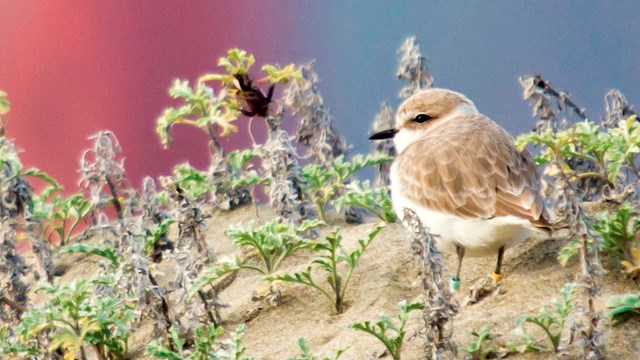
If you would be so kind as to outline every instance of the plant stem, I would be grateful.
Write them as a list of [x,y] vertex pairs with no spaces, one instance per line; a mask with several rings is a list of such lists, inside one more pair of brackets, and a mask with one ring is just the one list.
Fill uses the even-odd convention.
[[212,143],[217,153],[224,157],[225,153],[223,148],[219,142],[213,130],[213,126],[209,126],[207,130],[208,133],[210,137]]
[[114,206],[118,218],[121,222],[123,220],[122,207],[118,198],[118,196],[115,184],[114,184],[109,175],[106,175],[105,179],[108,186],[111,194],[112,196],[112,203]]
[[317,209],[318,215],[321,221],[326,222],[325,216],[324,203],[320,200],[316,200],[315,204]]

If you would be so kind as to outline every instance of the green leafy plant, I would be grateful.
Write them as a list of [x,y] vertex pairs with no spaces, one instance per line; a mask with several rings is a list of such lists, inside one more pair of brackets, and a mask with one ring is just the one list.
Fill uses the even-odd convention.
[[45,236],[51,241],[58,241],[59,245],[63,246],[72,242],[81,235],[74,233],[83,220],[93,211],[93,205],[80,193],[70,195],[66,197],[59,194],[54,197],[53,194],[60,192],[63,189],[57,185],[53,185],[46,188],[37,195],[33,197],[34,211],[34,216],[45,224]]
[[211,191],[211,186],[208,180],[207,174],[194,168],[187,162],[177,165],[173,170],[174,178],[190,199],[197,200],[202,198]]
[[524,323],[531,323],[540,327],[548,336],[553,346],[554,352],[558,351],[565,322],[572,311],[576,285],[573,283],[567,283],[561,290],[561,298],[552,300],[555,314],[543,307],[540,311],[539,315],[535,316],[520,316],[515,320],[518,327]]
[[8,99],[7,93],[3,91],[0,91],[0,115],[6,115],[9,111],[10,107],[10,103]]
[[356,155],[350,161],[346,161],[343,155],[336,158],[329,168],[323,166],[318,164],[309,164],[302,168],[302,175],[307,183],[306,191],[309,197],[314,203],[321,220],[325,221],[326,217],[325,213],[327,205],[343,192],[351,176],[361,169],[371,166],[391,161],[393,158],[383,155]]
[[30,342],[26,341],[20,341],[14,334],[12,326],[5,324],[0,327],[0,357],[8,359],[20,359],[34,357],[41,354],[41,351],[38,349],[37,342],[33,341]]
[[195,296],[198,292],[203,290],[207,285],[210,285],[220,278],[242,269],[246,269],[263,273],[263,269],[248,264],[244,264],[237,256],[233,261],[223,261],[211,264],[204,268],[198,276],[193,282],[191,291],[189,292],[189,296],[191,297]]
[[213,324],[200,324],[194,331],[193,347],[189,349],[185,349],[186,340],[180,337],[178,327],[172,326],[168,334],[170,345],[168,345],[162,340],[153,340],[146,348],[144,353],[158,359],[177,360],[249,360],[251,359],[242,356],[247,349],[241,344],[245,328],[244,324],[239,325],[235,331],[231,334],[230,339],[222,341],[218,341],[218,337],[223,333],[224,329]]
[[232,190],[235,190],[264,183],[270,183],[270,178],[259,175],[252,167],[250,161],[259,156],[259,152],[256,150],[243,149],[245,150],[237,150],[229,152],[227,158],[230,166],[229,177],[229,185]]
[[609,298],[606,303],[608,309],[607,316],[616,323],[623,322],[633,315],[636,315],[640,313],[640,294],[626,294],[622,295],[617,295]]
[[461,351],[468,354],[472,360],[485,360],[492,354],[496,351],[491,347],[486,347],[486,342],[491,339],[492,336],[490,331],[492,327],[486,325],[481,328],[480,332],[472,331],[471,334],[475,339],[465,347],[461,347]]
[[[616,127],[603,130],[601,126],[587,120],[577,123],[570,129],[555,132],[550,129],[543,132],[533,132],[519,136],[516,141],[519,148],[522,149],[529,144],[541,147],[541,151],[535,158],[537,165],[543,165],[557,160],[561,161],[559,165],[576,180],[586,178],[597,178],[610,187],[615,189],[626,178],[631,174],[637,179],[639,174],[635,161],[636,154],[640,153],[640,126],[633,115],[625,121],[621,121]],[[580,160],[588,162],[593,165],[596,171],[581,172],[571,167],[571,160]],[[548,169],[546,175],[553,175],[554,169]]]
[[[206,74],[200,77],[194,86],[190,86],[189,81],[177,79],[169,90],[169,94],[175,99],[180,99],[185,103],[181,106],[168,108],[157,121],[156,131],[165,147],[169,147],[173,140],[171,129],[176,123],[196,127],[208,134],[217,151],[221,153],[222,149],[215,132],[219,130],[221,136],[227,136],[232,132],[236,132],[237,128],[233,123],[242,114],[249,116],[266,116],[273,91],[273,86],[277,83],[285,83],[293,79],[301,79],[302,73],[292,64],[282,67],[275,65],[266,65],[262,68],[266,73],[265,77],[254,82],[250,75],[249,70],[255,62],[255,58],[245,51],[237,49],[230,49],[226,57],[220,59],[218,64],[227,72]],[[265,82],[272,84],[266,96],[258,86]],[[217,96],[213,88],[207,84],[211,82],[216,82],[221,86]]]
[[[350,327],[356,330],[365,332],[373,336],[382,342],[394,360],[400,360],[402,347],[406,333],[405,328],[409,313],[414,310],[423,310],[425,305],[421,302],[415,302],[408,304],[404,300],[399,303],[400,313],[397,318],[398,324],[393,323],[386,314],[381,314],[380,318],[377,322],[373,323],[369,321],[351,324]],[[396,335],[392,338],[388,331],[393,331]]]
[[194,296],[208,285],[225,276],[242,269],[254,271],[264,275],[272,274],[278,269],[282,261],[299,249],[312,247],[313,243],[303,237],[303,235],[325,224],[318,220],[304,220],[299,226],[283,222],[279,217],[256,229],[251,222],[246,229],[231,226],[224,234],[240,247],[255,249],[263,265],[255,265],[242,261],[237,257],[230,261],[226,260],[211,264],[205,267],[193,282],[190,296]]
[[119,299],[106,296],[95,296],[94,282],[85,280],[77,280],[63,285],[57,284],[40,284],[35,290],[44,292],[52,296],[42,307],[34,307],[23,315],[21,323],[17,327],[16,332],[23,341],[27,342],[46,330],[51,339],[48,351],[60,349],[64,352],[66,359],[72,359],[79,351],[81,359],[87,360],[86,346],[90,345],[94,350],[98,358],[125,359],[127,355],[129,335],[129,325],[134,315],[131,305]]
[[640,221],[636,213],[633,209],[630,203],[623,203],[618,209],[601,215],[595,222],[593,226],[594,230],[599,233],[603,240],[603,250],[607,252],[611,259],[615,261],[634,261],[632,249],[636,248],[636,241],[635,237],[640,229]]
[[[342,240],[341,229],[337,228],[332,231],[331,235],[325,237],[324,241],[314,244],[312,248],[318,254],[313,261],[326,275],[326,280],[332,292],[332,293],[321,286],[313,279],[312,272],[312,265],[302,272],[272,276],[267,279],[299,283],[309,286],[319,291],[326,298],[331,302],[334,309],[338,314],[343,312],[344,302],[347,289],[353,273],[362,255],[367,248],[380,231],[385,227],[382,224],[377,226],[368,234],[366,239],[358,241],[358,247],[349,253],[341,245]],[[346,274],[341,274],[339,267],[341,263],[345,264],[347,268]]]
[[332,357],[326,356],[319,358],[312,354],[310,350],[307,342],[304,337],[298,337],[298,346],[300,347],[301,353],[294,357],[289,357],[285,360],[320,360],[318,359],[325,360],[338,360],[340,357],[347,349],[341,349],[337,350],[335,354]]
[[235,227],[231,227],[225,231],[225,235],[233,241],[237,246],[252,248],[256,250],[262,263],[262,267],[252,267],[250,268],[266,275],[271,274],[277,270],[283,260],[285,259],[298,249],[311,247],[311,243],[303,237],[304,234],[325,224],[321,221],[317,220],[305,220],[298,226],[282,222],[280,218],[277,218],[260,227],[255,228],[253,223],[249,224],[248,229],[243,229]]
[[61,197],[54,198],[54,207],[52,223],[53,229],[58,236],[61,247],[71,241],[74,231],[83,219],[93,211],[93,207],[87,199],[81,194],[75,194],[65,198]]
[[533,342],[530,334],[521,328],[517,328],[518,332],[521,339],[524,342],[519,344],[513,343],[508,343],[506,347],[507,351],[511,353],[540,352],[544,347],[539,346]]
[[358,181],[354,181],[346,185],[344,194],[333,201],[333,205],[339,210],[344,206],[355,206],[366,210],[372,213],[381,220],[387,223],[394,223],[396,220],[396,215],[393,208],[389,191],[386,187],[381,187],[376,189],[372,189],[368,180],[363,182]]
[[184,105],[177,107],[171,107],[166,109],[163,114],[157,121],[156,132],[160,138],[164,147],[168,148],[173,141],[171,130],[174,125],[179,124],[195,127],[207,133],[217,148],[222,149],[215,134],[218,128],[221,135],[225,136],[238,130],[233,123],[239,115],[237,107],[232,105],[232,99],[226,91],[222,91],[216,96],[213,89],[200,81],[192,87],[187,80],[176,79],[169,91],[170,97],[184,101]]
[[87,244],[72,244],[64,247],[60,249],[60,253],[62,254],[81,253],[99,256],[109,261],[113,269],[117,268],[123,260],[122,257],[118,256],[114,247],[107,245],[103,246],[99,245]]
[[146,228],[146,232],[144,244],[144,251],[147,256],[152,256],[155,247],[157,243],[162,237],[166,235],[170,225],[176,222],[174,219],[167,218],[162,220],[158,223],[152,224]]

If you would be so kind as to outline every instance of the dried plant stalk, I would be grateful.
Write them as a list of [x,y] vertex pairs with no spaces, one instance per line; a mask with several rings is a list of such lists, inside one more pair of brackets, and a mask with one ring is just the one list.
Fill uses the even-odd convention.
[[409,231],[409,236],[413,253],[420,259],[422,283],[425,296],[425,307],[423,316],[426,328],[425,345],[425,351],[428,359],[453,359],[457,354],[457,348],[452,339],[453,331],[453,319],[458,310],[458,304],[453,298],[446,280],[444,259],[436,246],[434,238],[423,225],[415,213],[411,210],[404,208],[403,221]]
[[610,89],[605,96],[606,116],[601,122],[604,128],[615,128],[620,121],[625,120],[631,116],[636,115],[636,113],[632,105],[630,105],[625,96],[617,89]]
[[104,209],[107,205],[111,204],[114,208],[119,221],[122,222],[124,215],[122,201],[132,198],[133,193],[133,189],[125,175],[124,162],[124,158],[120,156],[122,150],[115,134],[110,131],[101,131],[88,139],[94,140],[93,148],[86,150],[82,155],[80,172],[82,176],[79,184],[88,191],[92,203],[96,209]]
[[19,320],[22,313],[26,311],[27,299],[27,287],[22,278],[26,275],[27,267],[24,260],[16,250],[16,234],[13,228],[8,226],[4,220],[1,225],[2,227],[2,232],[0,240],[0,319],[4,322],[9,323]]
[[301,121],[296,133],[296,141],[308,149],[308,157],[315,163],[322,164],[326,167],[331,166],[335,158],[347,154],[346,139],[335,129],[331,116],[318,89],[319,77],[312,69],[313,62],[301,67],[304,81],[292,81],[285,91],[284,102]]
[[580,273],[576,275],[576,282],[583,291],[581,300],[576,300],[577,323],[573,331],[578,334],[584,359],[603,359],[604,348],[602,322],[602,312],[595,309],[595,301],[601,285],[601,279],[604,272],[598,256],[598,249],[594,246],[589,244],[589,239],[594,237],[586,223],[584,213],[577,196],[566,174],[562,173],[557,186],[557,195],[564,205],[564,223],[569,225],[570,237],[579,239],[580,243],[580,254],[579,254],[581,269]]
[[[176,258],[178,269],[174,283],[180,294],[179,303],[185,304],[185,308],[189,310],[182,319],[182,324],[186,329],[193,330],[200,321],[201,316],[206,316],[209,322],[218,325],[222,322],[219,312],[220,303],[214,288],[207,294],[201,290],[197,292],[199,299],[202,303],[204,312],[188,305],[193,301],[187,296],[192,288],[192,284],[204,267],[214,262],[215,258],[213,250],[206,242],[203,234],[204,222],[211,214],[203,212],[197,202],[192,201],[185,195],[183,190],[172,177],[161,177],[160,182],[168,193],[169,199],[173,202],[174,208],[172,216],[178,224],[179,231],[178,238],[172,257]],[[198,249],[194,254],[193,249]]]
[[407,98],[420,90],[433,87],[433,78],[430,76],[427,65],[427,58],[421,53],[418,41],[415,36],[408,37],[398,50],[399,62],[396,74],[398,79],[409,82],[408,84],[400,90],[399,97],[403,98]]
[[267,177],[271,178],[271,183],[269,186],[269,194],[270,204],[280,216],[295,223],[299,223],[304,219],[309,219],[317,216],[312,206],[308,200],[304,198],[304,180],[301,175],[301,170],[299,165],[297,152],[291,143],[292,138],[283,130],[270,131],[270,137],[266,144],[261,147],[262,159],[262,167],[264,172]]
[[[389,101],[386,101],[382,103],[380,111],[376,114],[372,126],[373,133],[378,132],[395,127],[393,111]],[[376,169],[376,175],[374,181],[374,187],[387,187],[391,184],[389,179],[391,163],[387,162],[375,165]],[[376,155],[381,155],[395,157],[396,151],[393,141],[394,140],[389,139],[381,141],[375,141],[373,153]]]
[[[586,120],[585,110],[581,108],[577,105],[569,98],[569,94],[565,91],[555,90],[549,81],[545,80],[539,75],[528,77],[521,77],[520,82],[523,89],[523,98],[531,103],[532,109],[532,116],[539,117],[534,130],[539,133],[549,130],[555,133],[570,128],[574,123],[574,117],[576,116],[581,120]],[[597,199],[600,195],[600,189],[606,184],[600,179],[591,177],[581,179],[579,188],[583,190],[579,193],[581,201],[589,201]],[[597,172],[596,166],[590,162],[580,158],[575,158],[568,162],[571,168],[578,172],[583,173]],[[553,187],[548,182],[546,178],[543,178],[544,188],[550,191]]]
[[[571,115],[575,114],[582,120],[587,119],[584,109],[581,108],[570,99],[568,92],[555,90],[549,81],[545,80],[539,74],[535,76],[523,77],[519,78],[523,91],[523,98],[530,101],[532,105],[532,116],[539,117],[535,130],[539,132],[548,129],[554,131],[563,130],[568,128],[572,125]],[[565,117],[558,119],[558,112],[564,112]]]

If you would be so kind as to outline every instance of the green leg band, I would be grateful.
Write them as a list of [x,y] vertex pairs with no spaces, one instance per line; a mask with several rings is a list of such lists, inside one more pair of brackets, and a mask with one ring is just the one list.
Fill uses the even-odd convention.
[[455,292],[459,290],[460,286],[460,279],[453,277],[452,277],[450,281],[450,290],[453,292]]

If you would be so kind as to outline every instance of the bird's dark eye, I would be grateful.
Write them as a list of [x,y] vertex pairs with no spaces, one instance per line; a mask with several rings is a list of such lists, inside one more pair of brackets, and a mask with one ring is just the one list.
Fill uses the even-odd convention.
[[426,114],[418,114],[414,119],[415,122],[420,123],[424,123],[432,119],[432,117]]

